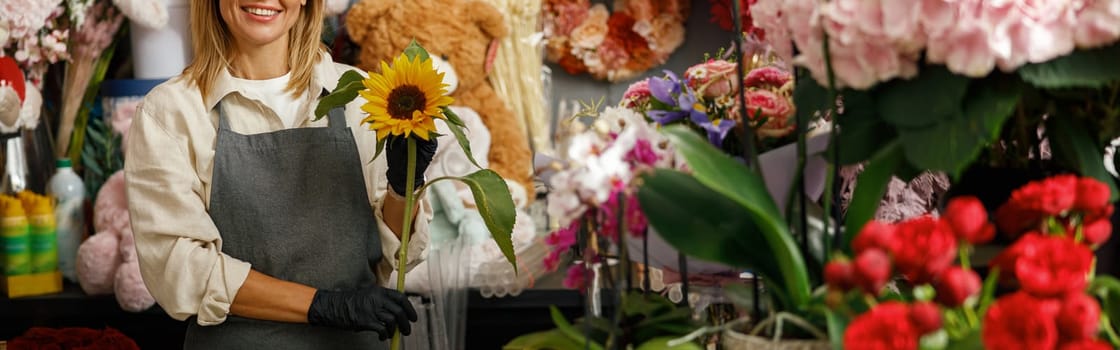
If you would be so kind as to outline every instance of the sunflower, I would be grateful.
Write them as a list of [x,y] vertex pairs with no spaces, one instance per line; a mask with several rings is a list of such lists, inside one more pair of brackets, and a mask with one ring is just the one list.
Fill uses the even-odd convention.
[[427,141],[436,130],[434,118],[445,118],[441,108],[452,103],[453,99],[445,95],[447,85],[443,83],[444,74],[434,70],[431,59],[410,58],[403,54],[395,58],[391,66],[385,62],[381,63],[381,74],[370,73],[368,79],[363,80],[364,89],[358,92],[367,102],[360,108],[369,114],[362,123],[368,123],[370,130],[375,130],[379,141],[391,135],[408,137],[413,133]]

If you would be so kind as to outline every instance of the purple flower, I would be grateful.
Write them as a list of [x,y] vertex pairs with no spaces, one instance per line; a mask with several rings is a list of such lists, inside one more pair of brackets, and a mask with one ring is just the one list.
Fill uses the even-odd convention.
[[650,91],[654,98],[668,106],[667,110],[649,110],[646,115],[659,124],[664,125],[688,117],[692,119],[701,118],[707,118],[704,108],[698,104],[699,100],[693,90],[685,85],[676,75],[669,71],[665,71],[667,78],[651,78],[649,85]]
[[693,118],[693,122],[703,128],[707,133],[708,139],[711,144],[717,147],[721,147],[724,139],[725,139],[728,133],[736,124],[735,120],[723,119],[709,120],[706,116],[701,119]]

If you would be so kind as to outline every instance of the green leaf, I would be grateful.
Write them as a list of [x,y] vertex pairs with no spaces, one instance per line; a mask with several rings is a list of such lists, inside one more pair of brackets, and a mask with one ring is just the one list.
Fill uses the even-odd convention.
[[1035,86],[1043,88],[1073,88],[1077,87],[1098,88],[1112,82],[1120,80],[1120,59],[1120,42],[1107,47],[1085,50],[1078,50],[1068,55],[1041,63],[1024,65],[1018,71],[1022,79]]
[[532,333],[520,336],[512,340],[501,348],[504,350],[580,350],[585,349],[583,345],[567,337],[557,329],[547,331]]
[[552,321],[555,323],[559,331],[565,336],[582,344],[587,344],[590,349],[595,350],[603,350],[603,346],[593,341],[591,341],[586,338],[569,323],[555,306],[550,306],[550,313]]
[[900,138],[907,158],[917,169],[929,169],[945,171],[955,178],[979,155],[982,150],[998,137],[1004,123],[1014,110],[1019,100],[1020,92],[1020,84],[996,81],[979,83],[969,91],[975,91],[967,97],[963,105],[963,114],[954,112],[953,117],[939,121],[932,126],[916,129],[900,129]]
[[828,89],[819,85],[811,76],[808,72],[802,72],[805,74],[800,74],[796,82],[793,94],[793,101],[796,107],[797,120],[812,120],[813,116],[816,112],[826,110],[832,106],[829,102],[829,93]]
[[517,270],[516,255],[513,249],[511,237],[515,221],[515,208],[512,197],[505,181],[495,171],[488,169],[483,169],[462,177],[440,177],[427,182],[421,190],[425,189],[432,184],[444,180],[457,180],[467,185],[471,190],[477,209],[492,237],[509,263]]
[[753,309],[755,289],[743,284],[733,283],[735,284],[728,284],[723,287],[723,291],[730,301],[741,309],[748,310]]
[[445,106],[443,109],[444,115],[448,118],[446,124],[455,136],[458,143],[470,161],[477,167],[482,168],[475,159],[471,150],[470,142],[463,131],[464,125],[460,118],[449,108]]
[[383,152],[387,141],[388,139],[387,137],[381,139],[377,141],[375,150],[375,154],[371,160],[369,161],[372,162]]
[[1110,186],[1111,201],[1116,201],[1120,192],[1117,188],[1116,182],[1104,166],[1104,159],[1102,148],[1095,144],[1089,127],[1079,124],[1069,116],[1061,115],[1053,115],[1046,121],[1047,133],[1055,159],[1084,176],[1092,177]]
[[[721,234],[732,234],[748,237],[758,235],[755,239],[761,238],[769,254],[751,258],[761,260],[772,259],[766,265],[777,265],[780,274],[768,277],[773,281],[783,282],[773,289],[788,292],[787,306],[797,310],[807,307],[811,290],[808,274],[804,259],[777,207],[766,188],[762,177],[720,151],[686,127],[673,126],[665,128],[664,132],[686,160],[696,179],[702,184],[740,205],[740,209],[719,213],[726,217],[746,217],[759,230],[746,232],[726,232]],[[723,241],[714,240],[706,242],[710,245],[724,245]],[[705,234],[702,230],[692,235]],[[648,200],[642,200],[643,207]]]
[[675,346],[669,346],[668,342],[673,340],[673,337],[659,337],[648,341],[638,346],[637,350],[703,350],[704,348],[693,342],[689,342]]
[[659,169],[643,177],[638,196],[643,211],[655,231],[671,245],[685,254],[703,260],[717,262],[732,266],[753,269],[771,281],[781,281],[784,276],[759,233],[759,227],[744,214],[742,208],[737,203],[707,187],[690,175],[670,169]]
[[921,72],[917,78],[909,80],[897,79],[882,85],[877,90],[878,112],[886,122],[899,127],[917,128],[933,125],[954,115],[959,109],[960,104],[965,95],[969,79],[952,73],[943,66],[927,66]]
[[[326,96],[320,98],[315,110],[315,116],[314,120],[318,120],[329,113],[331,109],[344,106],[358,97],[358,92],[365,88],[361,81],[352,81],[344,84],[341,81],[336,89]],[[347,78],[345,75],[340,79]]]
[[850,317],[835,312],[831,310],[827,310],[825,313],[826,317],[827,327],[829,335],[829,341],[833,349],[843,349],[843,341],[844,333],[848,325],[851,321]]
[[[844,105],[844,113],[836,118],[839,127],[838,142],[831,144],[835,147],[840,147],[839,162],[844,165],[862,162],[870,158],[877,151],[887,144],[895,139],[896,132],[893,126],[882,121],[876,113],[875,103],[870,94],[863,91],[845,91],[842,96]],[[830,155],[836,150],[830,150]]]
[[1098,275],[1091,281],[1088,291],[1102,301],[1101,310],[1103,313],[1107,314],[1114,328],[1120,325],[1120,295],[1120,281],[1111,276],[1102,275]]
[[900,143],[896,140],[878,152],[869,162],[862,173],[858,176],[856,186],[846,218],[844,235],[846,242],[845,247],[849,247],[852,242],[866,222],[873,218],[883,196],[894,171],[904,161]]
[[428,51],[421,46],[414,38],[406,48],[405,47],[404,54],[411,60],[415,60],[418,56],[421,62],[431,59],[430,58]]

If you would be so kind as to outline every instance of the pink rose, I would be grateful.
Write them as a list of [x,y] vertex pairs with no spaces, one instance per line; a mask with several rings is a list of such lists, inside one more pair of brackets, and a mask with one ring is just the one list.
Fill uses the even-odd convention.
[[790,73],[783,69],[771,66],[767,66],[751,70],[744,79],[744,86],[751,88],[780,88],[793,79]]
[[588,0],[559,0],[555,1],[546,1],[545,5],[545,12],[550,20],[546,21],[547,30],[551,31],[550,35],[559,36],[567,36],[588,17],[590,4]]
[[[785,136],[794,130],[795,124],[789,119],[794,113],[794,107],[789,99],[768,90],[744,90],[743,95],[747,105],[747,113],[759,136],[776,138]],[[738,105],[732,109],[733,116],[739,116]],[[765,120],[764,124],[757,126],[757,122]]]
[[717,97],[732,94],[738,90],[738,80],[736,75],[737,65],[725,60],[711,60],[694,66],[686,70],[685,76],[690,87],[705,97]]
[[643,109],[649,101],[651,94],[649,86],[649,79],[647,78],[634,83],[630,85],[624,94],[621,103],[622,107],[633,109]]

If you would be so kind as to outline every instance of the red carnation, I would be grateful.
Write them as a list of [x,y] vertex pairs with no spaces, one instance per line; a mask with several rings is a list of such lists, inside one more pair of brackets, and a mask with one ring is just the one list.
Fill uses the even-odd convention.
[[1048,350],[1054,348],[1058,340],[1058,333],[1055,320],[1060,308],[1057,301],[1042,299],[1037,299],[1023,292],[1018,292],[999,299],[991,305],[984,318],[981,337],[984,345],[987,349],[997,349]]
[[993,260],[991,264],[999,269],[1001,280],[1015,278],[1015,267],[1019,259],[1024,253],[1027,247],[1034,247],[1037,242],[1045,238],[1039,232],[1028,232],[1010,246],[999,253]]
[[1039,181],[1031,182],[1013,192],[1009,202],[1016,202],[1021,207],[1051,215],[1058,215],[1072,208],[1077,198],[1078,178],[1073,175],[1059,175]]
[[1083,291],[1087,285],[1087,276],[1091,268],[1093,256],[1092,251],[1086,247],[1066,238],[1053,236],[1027,242],[1015,264],[1015,275],[1019,281],[1024,291],[1040,297],[1056,297],[1069,293]]
[[920,302],[912,305],[910,312],[910,320],[920,334],[926,334],[934,332],[942,327],[941,311],[935,304],[927,302]]
[[954,266],[947,269],[942,273],[934,284],[938,302],[946,306],[953,307],[957,307],[963,305],[968,298],[978,295],[982,287],[981,281],[976,272]]
[[854,278],[852,266],[848,261],[831,261],[824,267],[824,277],[826,284],[835,289],[845,291],[854,287]]
[[1082,340],[1093,339],[1098,331],[1100,319],[1100,307],[1096,299],[1082,293],[1073,293],[1062,299],[1062,305],[1056,323],[1062,339],[1065,340]]
[[848,350],[862,350],[866,349],[885,350],[891,349],[910,350],[918,348],[920,335],[918,330],[912,323],[907,321],[910,311],[906,304],[893,301],[889,301],[878,305],[869,311],[855,318],[845,331],[844,338],[844,348]]
[[1057,350],[1113,350],[1113,347],[1109,343],[1097,340],[1080,340],[1071,342],[1059,344]]
[[898,270],[913,282],[919,284],[929,282],[952,264],[957,254],[957,246],[956,239],[951,230],[944,222],[927,215],[906,221],[897,225],[896,238],[900,243],[893,252],[893,257]]
[[859,232],[852,242],[853,251],[857,254],[869,249],[880,249],[889,252],[894,252],[898,244],[898,240],[895,236],[896,227],[893,225],[872,220],[867,223]]
[[1076,191],[1076,199],[1073,207],[1077,210],[1089,212],[1094,211],[1109,204],[1111,194],[1109,186],[1093,178],[1087,177],[1083,177],[1077,180]]
[[888,255],[883,251],[876,249],[863,251],[854,261],[853,275],[855,283],[867,293],[877,295],[886,283],[890,277],[891,267]]
[[982,202],[974,196],[965,196],[952,199],[947,206],[942,218],[953,230],[958,238],[973,244],[979,244],[984,243],[991,239],[991,236],[985,235],[989,232],[986,227],[989,225],[987,212]]
[[1083,236],[1086,244],[1093,245],[1097,245],[1105,243],[1110,238],[1112,230],[1112,225],[1110,220],[1106,218],[1102,219],[1099,219],[1084,225],[1083,230]]

